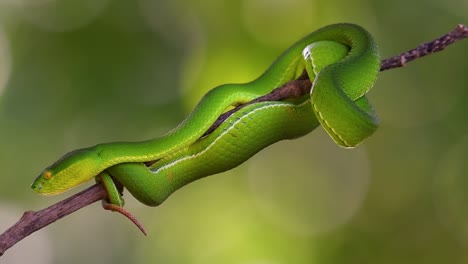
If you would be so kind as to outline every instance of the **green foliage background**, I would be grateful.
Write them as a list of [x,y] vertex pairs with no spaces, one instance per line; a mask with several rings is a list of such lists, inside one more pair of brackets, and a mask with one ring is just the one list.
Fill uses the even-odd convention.
[[[158,208],[145,207],[126,194],[127,206],[146,226],[150,236],[144,237],[123,217],[104,211],[96,203],[32,235],[9,251],[0,259],[2,263],[180,263],[269,264],[312,263],[466,263],[468,259],[468,124],[466,116],[468,57],[467,41],[450,46],[446,51],[411,63],[408,67],[383,73],[369,96],[381,118],[381,128],[369,141],[353,150],[344,150],[334,145],[321,129],[295,141],[282,142],[267,149],[235,170],[196,182],[178,191]],[[57,197],[41,197],[30,191],[29,185],[42,169],[70,150],[108,141],[141,140],[161,135],[178,124],[206,91],[222,83],[250,81],[264,71],[277,55],[302,36],[324,25],[339,22],[358,23],[372,32],[379,44],[383,58],[392,56],[445,33],[459,23],[466,23],[468,2],[452,0],[395,1],[253,0],[234,1],[66,0],[0,0],[0,232],[12,225],[25,210],[40,209],[69,196],[73,191]]]

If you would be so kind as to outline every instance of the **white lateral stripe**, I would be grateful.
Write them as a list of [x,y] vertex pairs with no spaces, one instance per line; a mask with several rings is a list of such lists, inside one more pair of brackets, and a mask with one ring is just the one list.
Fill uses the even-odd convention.
[[[155,174],[156,174],[163,170],[165,170],[183,161],[193,159],[201,155],[202,155],[211,149],[216,143],[219,140],[226,134],[230,132],[238,123],[243,121],[244,118],[248,118],[253,114],[259,111],[270,108],[277,107],[284,107],[292,105],[290,104],[283,103],[281,104],[272,104],[266,105],[262,107],[257,108],[233,122],[231,126],[220,134],[208,147],[204,149],[200,152],[195,154],[178,159],[172,162],[161,167],[154,171],[151,172]],[[311,101],[307,100],[306,101],[297,106],[301,106],[305,103],[309,103]]]

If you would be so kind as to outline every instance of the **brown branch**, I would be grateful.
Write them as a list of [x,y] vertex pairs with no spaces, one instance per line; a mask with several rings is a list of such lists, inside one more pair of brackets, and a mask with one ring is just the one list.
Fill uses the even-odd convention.
[[406,66],[407,63],[411,61],[425,56],[431,54],[444,50],[447,46],[455,42],[463,39],[468,37],[468,26],[459,23],[455,29],[443,36],[430,42],[425,43],[420,45],[414,49],[408,51],[396,56],[382,61],[380,71],[383,71],[395,68],[402,67]]
[[[406,66],[407,63],[414,60],[443,50],[450,44],[468,37],[468,27],[459,23],[455,29],[443,36],[430,42],[424,43],[413,49],[396,56],[381,61],[380,71]],[[220,116],[204,135],[205,136],[209,134],[217,128],[221,124],[232,114],[247,105],[264,101],[279,101],[292,98],[297,98],[310,92],[311,87],[311,83],[305,72],[297,80],[293,80],[274,90],[270,93],[264,96],[258,98],[246,104],[240,105]]]
[[36,231],[70,214],[97,201],[107,198],[107,194],[104,188],[101,184],[96,184],[70,197],[40,211],[28,211],[24,213],[20,220],[2,234],[0,236],[0,256],[2,256],[5,251],[24,238]]
[[221,115],[205,133],[202,137],[207,135],[214,131],[217,127],[223,123],[228,117],[242,108],[248,105],[255,103],[267,101],[279,101],[292,98],[297,98],[310,92],[311,87],[311,83],[308,78],[307,73],[304,72],[297,80],[293,80],[287,83],[282,86],[275,89],[270,93],[255,99],[245,104],[240,105],[231,110],[226,112]]
[[[80,209],[93,203],[107,198],[107,194],[103,186],[99,184],[95,184],[89,188],[43,210],[25,212],[19,221],[10,228],[0,235],[0,257],[8,249],[24,238],[36,231]],[[442,50],[449,45],[455,42],[468,37],[468,27],[460,24],[454,30],[443,36],[433,41],[421,45],[414,49],[389,59],[382,60],[380,71],[406,66],[405,65],[409,62],[416,59]],[[300,78],[289,82],[273,91],[269,94],[256,99],[250,103],[265,101],[278,101],[290,98],[296,98],[309,92],[311,85],[310,81],[304,75]],[[244,106],[239,106],[223,115],[217,120],[206,134],[208,134],[218,126],[231,114]]]

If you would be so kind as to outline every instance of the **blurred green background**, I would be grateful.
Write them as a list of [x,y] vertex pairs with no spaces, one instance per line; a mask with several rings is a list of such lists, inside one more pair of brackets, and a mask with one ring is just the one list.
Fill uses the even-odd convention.
[[[353,150],[340,149],[319,129],[301,139],[275,144],[234,170],[193,183],[172,195],[162,206],[155,208],[145,207],[126,194],[127,207],[146,227],[149,234],[146,238],[122,216],[102,210],[96,203],[26,238],[0,258],[1,263],[222,263],[230,264],[349,263],[468,263],[468,143],[467,100],[468,46],[466,41],[450,46],[446,51],[411,63],[408,67],[382,73],[370,96],[381,120],[381,128],[369,141]],[[226,82],[247,82],[260,75],[284,49],[304,35],[324,25],[339,22],[358,23],[372,32],[380,46],[383,58],[390,57],[448,32],[458,23],[466,23],[468,2],[453,0],[395,1],[255,0],[230,1],[70,0],[1,0],[0,9],[0,232],[12,225],[24,211],[41,209],[72,194],[75,190],[56,197],[41,197],[30,190],[29,185],[42,169],[70,150],[109,141],[142,140],[161,135],[178,124],[189,112],[207,90]]]

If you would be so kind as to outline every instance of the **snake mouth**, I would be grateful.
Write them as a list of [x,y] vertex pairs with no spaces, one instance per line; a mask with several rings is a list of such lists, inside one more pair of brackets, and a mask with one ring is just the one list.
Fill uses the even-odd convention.
[[33,184],[32,182],[31,189],[32,189],[36,192],[38,193],[42,193],[43,184],[40,182],[34,182]]
[[41,195],[48,196],[50,196],[61,193],[63,191],[57,190],[52,192],[48,191],[43,188],[44,186],[43,184],[39,182],[39,183],[34,182],[31,186],[31,189],[35,191],[37,193]]
[[31,185],[31,189],[35,191],[35,192],[39,194],[48,196],[60,193],[61,192],[60,190],[56,190],[52,192],[46,188],[45,188],[46,186],[43,179],[36,179]]
[[42,194],[44,194],[44,184],[41,179],[38,179],[34,181],[31,185],[31,189],[32,189],[36,192]]

